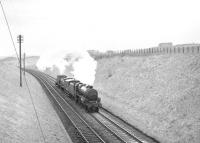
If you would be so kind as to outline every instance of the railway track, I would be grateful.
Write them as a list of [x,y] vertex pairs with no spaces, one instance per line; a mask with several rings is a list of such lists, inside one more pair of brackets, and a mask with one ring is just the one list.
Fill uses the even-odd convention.
[[[51,92],[53,89],[53,93],[57,93],[53,96],[59,96],[66,101],[62,101],[61,100],[62,104],[67,104],[81,119],[94,131],[96,135],[101,138],[102,141],[107,142],[111,142],[138,143],[157,143],[158,141],[146,135],[137,129],[134,128],[125,122],[121,119],[113,115],[109,112],[103,109],[104,108],[100,109],[99,113],[88,114],[81,108],[75,104],[75,101],[73,104],[73,101],[69,99],[67,93],[63,93],[61,90],[54,86],[55,80],[56,79],[48,75],[38,72],[37,73],[41,80],[44,80],[46,84],[50,87],[51,87]],[[84,133],[80,135],[84,136]],[[71,116],[70,114],[67,116]]]
[[82,118],[62,97],[58,94],[57,93],[51,86],[42,76],[35,72],[32,72],[28,71],[34,76],[45,86],[46,90],[48,90],[50,96],[54,98],[54,99],[57,103],[57,104],[67,116],[70,120],[74,126],[78,131],[82,137],[84,141],[84,142],[89,143],[105,143],[105,142],[98,134],[98,133],[91,128]]
[[117,117],[108,111],[107,111],[103,108],[101,108],[98,114],[94,114],[95,118],[101,122],[110,129],[112,129],[114,133],[115,131],[117,135],[118,133],[120,137],[127,141],[128,142],[134,142],[131,140],[133,140],[140,143],[157,143],[158,141],[148,136],[137,129],[134,128],[123,120],[118,117]]

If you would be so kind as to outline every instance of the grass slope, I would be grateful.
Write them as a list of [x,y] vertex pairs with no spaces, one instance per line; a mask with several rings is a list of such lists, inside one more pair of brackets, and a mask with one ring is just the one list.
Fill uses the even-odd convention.
[[117,57],[99,60],[96,71],[96,77],[94,87],[98,89],[101,99],[102,97],[103,106],[107,108],[116,114],[122,117],[130,123],[164,143],[200,143],[200,55],[192,55],[188,54],[186,55],[178,54],[176,55],[163,55],[144,57]]
[[[0,142],[4,142],[6,143],[10,142],[21,143],[34,143],[43,142],[43,140],[36,116],[31,101],[28,91],[25,85],[25,81],[23,79],[23,88],[19,87],[19,69],[15,66],[16,62],[9,58],[9,60],[7,63],[4,59],[0,64]],[[40,122],[42,129],[44,133],[46,142],[53,143],[70,142],[70,138],[67,138],[67,134],[64,129],[61,122],[50,103],[42,88],[35,78],[26,73],[27,79],[32,95]]]

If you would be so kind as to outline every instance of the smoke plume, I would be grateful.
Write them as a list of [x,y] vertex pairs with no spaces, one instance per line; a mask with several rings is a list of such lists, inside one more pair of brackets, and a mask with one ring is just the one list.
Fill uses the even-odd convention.
[[55,77],[59,74],[64,74],[70,77],[74,77],[75,79],[79,80],[84,83],[92,85],[95,79],[96,61],[91,57],[90,56],[87,51],[70,51],[72,52],[64,51],[59,51],[57,52],[45,52],[45,54],[40,56],[40,58],[37,64],[38,69],[42,71]]

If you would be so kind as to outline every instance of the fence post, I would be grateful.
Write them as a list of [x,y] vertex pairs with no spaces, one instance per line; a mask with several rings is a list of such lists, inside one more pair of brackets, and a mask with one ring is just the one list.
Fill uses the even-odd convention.
[[161,47],[159,47],[159,51],[160,55],[162,52],[161,51]]
[[197,46],[195,46],[195,51],[193,51],[197,53]]

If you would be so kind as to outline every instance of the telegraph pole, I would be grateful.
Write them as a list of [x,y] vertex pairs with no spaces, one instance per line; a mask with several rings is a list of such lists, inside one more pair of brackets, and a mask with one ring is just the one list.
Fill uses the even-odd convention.
[[24,63],[24,77],[25,75],[25,58],[26,56],[24,52],[24,61],[23,59]]
[[19,45],[19,57],[20,71],[20,87],[22,87],[22,73],[21,60],[21,43],[23,42],[23,38],[22,35],[19,35],[17,38]]

